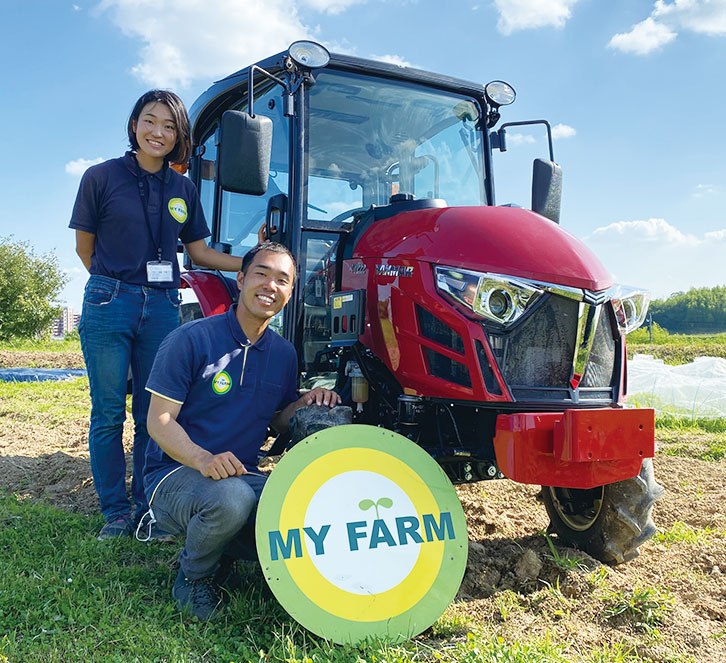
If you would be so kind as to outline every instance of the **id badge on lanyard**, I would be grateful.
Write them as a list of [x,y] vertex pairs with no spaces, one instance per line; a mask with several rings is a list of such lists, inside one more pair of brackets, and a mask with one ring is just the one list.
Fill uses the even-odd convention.
[[173,270],[172,263],[169,261],[155,260],[157,261],[150,261],[146,263],[147,279],[150,282],[169,282],[173,281]]
[[162,260],[163,221],[164,197],[164,181],[162,178],[160,196],[161,197],[160,204],[161,209],[160,216],[159,241],[157,245],[152,229],[148,211],[148,204],[145,193],[143,181],[139,171],[138,176],[138,186],[145,218],[152,242],[156,246],[157,252],[157,260],[147,261],[146,266],[147,281],[150,283],[167,283],[173,281],[173,262]]

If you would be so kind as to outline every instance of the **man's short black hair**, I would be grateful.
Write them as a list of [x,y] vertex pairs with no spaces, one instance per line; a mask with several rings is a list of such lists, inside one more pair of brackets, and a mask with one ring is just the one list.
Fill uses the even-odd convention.
[[247,252],[242,259],[241,271],[244,275],[252,262],[256,254],[262,251],[267,251],[289,255],[293,265],[293,280],[296,276],[297,270],[297,264],[295,258],[289,249],[285,246],[279,243],[270,241],[263,241],[265,242],[259,243]]

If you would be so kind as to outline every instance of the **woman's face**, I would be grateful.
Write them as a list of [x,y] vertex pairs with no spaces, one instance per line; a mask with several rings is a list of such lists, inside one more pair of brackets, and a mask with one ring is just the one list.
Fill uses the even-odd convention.
[[159,102],[150,102],[143,107],[138,119],[134,125],[135,136],[139,147],[137,156],[154,161],[162,161],[175,147],[177,140],[177,127],[170,109],[166,104]]

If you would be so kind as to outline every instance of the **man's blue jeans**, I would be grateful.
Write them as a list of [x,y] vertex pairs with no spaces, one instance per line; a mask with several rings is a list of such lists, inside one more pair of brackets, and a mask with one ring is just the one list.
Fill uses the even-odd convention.
[[151,509],[159,527],[172,534],[186,537],[185,544],[179,559],[184,575],[191,580],[213,576],[223,554],[235,559],[249,559],[250,552],[256,557],[254,546],[254,522],[256,507],[266,480],[265,476],[250,474],[218,480],[205,477],[195,469],[184,466],[163,478],[152,497]]
[[132,376],[132,413],[134,424],[132,498],[136,506],[136,516],[140,517],[147,509],[143,486],[143,469],[148,438],[146,420],[150,397],[145,387],[158,347],[165,336],[179,325],[179,297],[176,289],[159,289],[129,284],[99,275],[91,275],[86,285],[79,333],[90,384],[91,412],[89,443],[92,473],[102,512],[107,521],[131,514],[131,507],[126,494],[126,466],[122,440],[123,424],[126,417],[126,391],[129,368]]

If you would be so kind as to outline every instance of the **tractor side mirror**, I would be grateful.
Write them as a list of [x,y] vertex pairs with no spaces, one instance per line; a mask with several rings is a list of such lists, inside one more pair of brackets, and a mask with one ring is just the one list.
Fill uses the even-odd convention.
[[269,174],[272,142],[272,119],[259,115],[251,116],[245,112],[228,110],[223,113],[221,127],[218,180],[221,187],[225,190],[237,193],[256,195],[266,194]]
[[559,224],[562,193],[562,170],[560,166],[552,161],[538,158],[533,161],[532,195],[532,210]]

